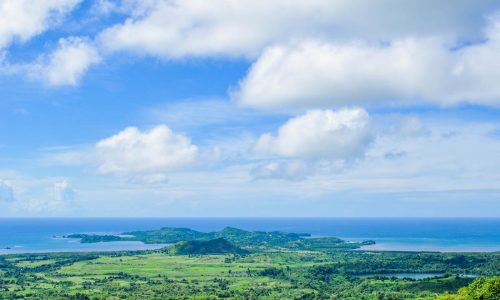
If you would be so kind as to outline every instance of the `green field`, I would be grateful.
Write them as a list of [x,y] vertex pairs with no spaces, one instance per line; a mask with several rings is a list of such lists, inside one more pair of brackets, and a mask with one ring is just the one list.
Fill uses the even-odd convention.
[[[165,249],[150,251],[95,253],[68,253],[24,254],[0,256],[0,299],[379,299],[421,299],[498,300],[500,296],[500,276],[500,253],[455,253],[359,251],[360,243],[354,244],[335,238],[313,238],[303,235],[275,232],[252,232],[231,228],[212,233],[201,233],[186,229],[164,228],[156,231],[136,232],[135,238],[147,241],[172,242],[177,243]],[[480,291],[477,297],[454,296],[458,290],[472,283],[473,292]],[[112,236],[91,236],[77,234],[85,242],[113,241]],[[432,276],[416,280],[411,277],[417,274],[433,274]],[[482,282],[483,278],[493,278],[486,282]],[[465,288],[460,293],[470,293]],[[495,296],[487,298],[488,293]]]
[[[158,251],[87,254],[32,254],[4,256],[0,258],[0,299],[26,298],[31,299],[217,299],[221,298],[238,299],[432,299],[446,292],[455,293],[460,288],[472,282],[473,278],[460,277],[454,274],[478,273],[485,276],[499,275],[500,254],[391,253],[346,251],[334,253],[326,253],[318,251],[267,251],[245,255],[174,255],[163,250]],[[419,280],[393,278],[391,274],[416,271],[449,274],[434,278]],[[379,274],[370,276],[370,272]],[[419,264],[419,269],[413,269]]]

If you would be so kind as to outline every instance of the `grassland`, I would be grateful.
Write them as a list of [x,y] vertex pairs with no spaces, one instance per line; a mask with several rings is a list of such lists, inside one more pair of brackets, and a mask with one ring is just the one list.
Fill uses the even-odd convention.
[[[142,239],[180,241],[170,248],[150,251],[96,253],[66,253],[24,254],[0,256],[0,299],[245,299],[389,299],[436,299],[477,299],[473,298],[451,298],[458,290],[474,281],[474,277],[489,278],[500,275],[500,253],[439,253],[352,251],[360,245],[352,245],[335,238],[310,239],[302,235],[280,233],[251,232],[229,229],[216,233],[205,234],[188,230],[163,229],[137,233]],[[418,280],[394,277],[399,273],[432,273],[440,276]],[[494,295],[500,280],[487,281],[488,293]],[[88,236],[89,242],[104,239],[98,236]],[[472,286],[474,293],[484,287],[477,284]]]
[[[165,251],[127,252],[83,254],[47,254],[3,256],[0,260],[0,299],[214,299],[226,298],[231,299],[432,299],[446,292],[454,293],[460,288],[472,282],[473,278],[464,278],[452,274],[464,274],[481,269],[487,275],[497,274],[496,264],[500,258],[499,254],[448,254],[347,252],[329,253],[318,251],[267,251],[245,255],[173,255]],[[421,280],[399,279],[391,277],[392,272],[412,272],[405,265],[411,266],[418,260],[428,260],[420,271],[450,273],[440,277]],[[367,276],[373,270],[387,275]],[[405,262],[397,267],[395,261]]]

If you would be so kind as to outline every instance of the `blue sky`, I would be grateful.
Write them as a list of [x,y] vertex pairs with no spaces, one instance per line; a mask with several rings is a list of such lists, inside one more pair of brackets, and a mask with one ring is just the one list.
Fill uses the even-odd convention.
[[300,0],[292,6],[286,1],[211,1],[61,0],[51,1],[0,0],[0,217],[37,216],[188,216],[267,217],[271,216],[366,217],[500,217],[500,4],[496,1],[388,1]]

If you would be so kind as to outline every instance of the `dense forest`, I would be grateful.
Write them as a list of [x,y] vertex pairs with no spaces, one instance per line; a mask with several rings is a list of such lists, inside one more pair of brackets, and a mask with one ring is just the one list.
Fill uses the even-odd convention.
[[[442,300],[497,299],[500,294],[500,269],[500,253],[381,252],[356,250],[350,243],[334,238],[315,239],[302,234],[251,232],[230,228],[220,232],[207,234],[185,229],[163,229],[159,231],[141,232],[141,239],[176,242],[173,246],[158,250],[126,252],[21,254],[0,256],[0,299],[354,299],[438,299]],[[185,240],[179,239],[179,234],[185,234]],[[98,239],[96,235],[89,238]]]

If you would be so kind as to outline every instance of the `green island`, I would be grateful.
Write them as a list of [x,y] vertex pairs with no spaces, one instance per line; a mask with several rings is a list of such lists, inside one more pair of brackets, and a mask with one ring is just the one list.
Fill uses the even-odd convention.
[[84,243],[123,241],[141,241],[147,243],[171,244],[159,250],[80,253],[13,254],[0,256],[0,299],[354,299],[387,299],[500,300],[500,252],[488,253],[392,252],[361,250],[361,246],[374,243],[370,241],[353,243],[332,237],[312,237],[307,234],[276,232],[257,232],[228,228],[216,232],[206,233],[184,228],[163,228],[159,230],[130,232],[117,235],[102,235],[72,234],[67,238],[78,238]]
[[82,243],[114,242],[119,241],[139,241],[149,244],[170,244],[179,242],[194,241],[207,241],[221,238],[240,247],[253,251],[266,250],[272,248],[292,249],[297,250],[321,250],[330,251],[342,249],[356,249],[366,245],[374,244],[374,241],[369,240],[357,243],[345,241],[335,237],[321,237],[313,238],[308,234],[287,233],[276,231],[269,232],[255,231],[248,231],[231,227],[227,227],[220,231],[207,233],[185,228],[176,228],[166,227],[158,230],[127,232],[115,235],[70,234],[65,238],[77,238]]

